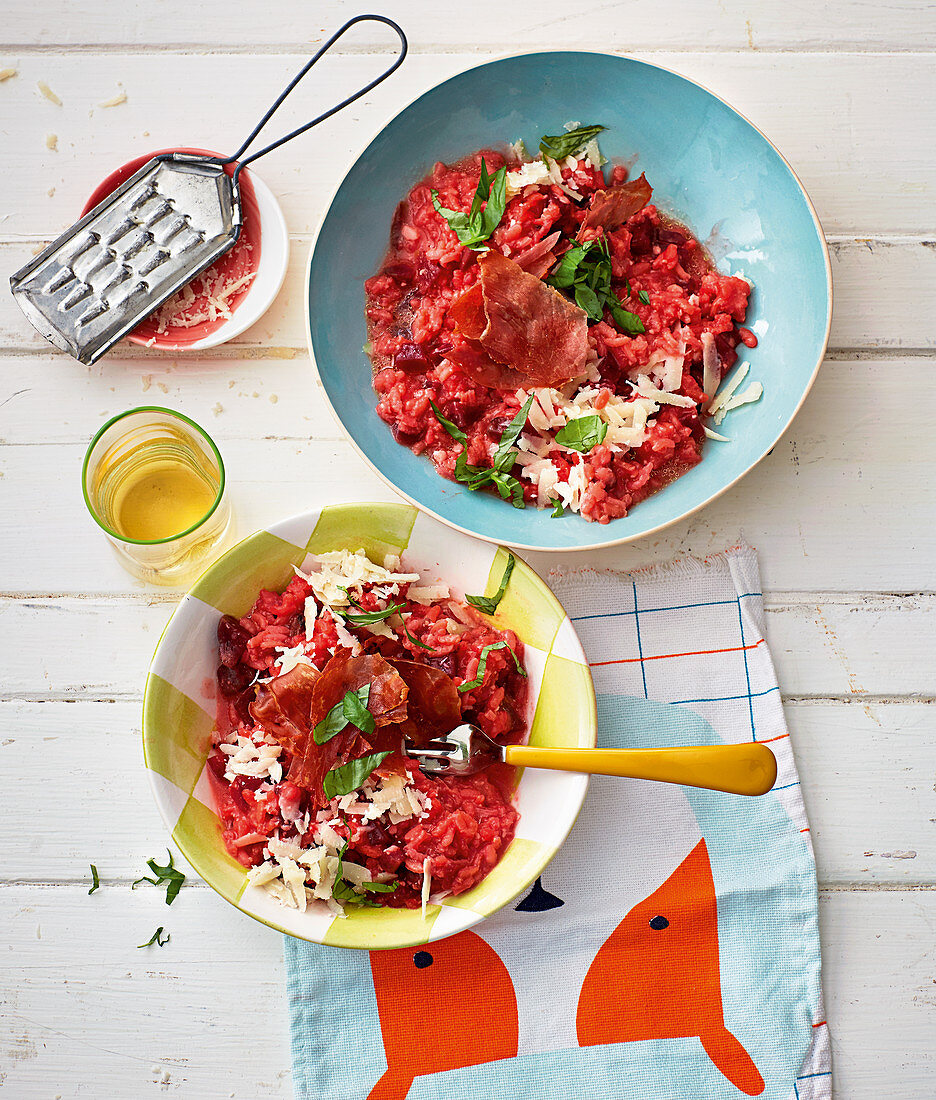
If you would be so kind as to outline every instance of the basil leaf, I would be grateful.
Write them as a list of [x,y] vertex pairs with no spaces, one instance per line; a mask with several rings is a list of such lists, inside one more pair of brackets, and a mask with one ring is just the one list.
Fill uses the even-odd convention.
[[171,904],[178,894],[186,876],[180,871],[174,868],[172,853],[167,850],[169,862],[164,866],[158,865],[153,858],[147,861],[148,868],[152,871],[156,878],[143,877],[134,881],[131,888],[135,889],[138,884],[145,882],[157,886],[167,885],[165,901],[167,905]]
[[367,708],[367,703],[369,698],[370,684],[366,684],[355,691],[350,691],[346,693],[342,701],[343,712],[348,721],[360,730],[363,734],[368,735],[374,732],[375,726],[374,718]]
[[435,653],[435,648],[419,640],[412,635],[405,626],[403,627],[404,633],[411,643],[421,648]]
[[[501,220],[506,206],[506,167],[502,167],[490,176],[485,162],[482,158],[479,182],[468,214],[441,207],[436,189],[431,191],[431,199],[435,209],[447,222],[462,244],[475,250],[486,251],[488,246],[482,246],[482,242],[488,239]],[[486,203],[485,209],[481,209],[482,203]]]
[[640,290],[638,294],[639,299],[642,303],[650,305],[650,298],[648,292],[644,290]]
[[564,446],[582,453],[587,453],[603,441],[607,432],[607,424],[598,414],[588,414],[569,421],[562,429],[557,432],[555,438],[556,442]]
[[163,926],[159,926],[156,930],[151,938],[145,943],[137,946],[138,948],[145,948],[155,944],[160,947],[164,946],[172,937],[167,933],[164,939],[160,938],[164,930]]
[[547,280],[550,285],[559,288],[566,288],[573,284],[578,268],[596,242],[592,241],[586,245],[574,244],[562,255],[557,266]]
[[405,603],[390,604],[387,608],[378,611],[362,613],[358,615],[340,611],[335,612],[344,620],[354,626],[365,626],[382,621],[401,610],[405,609]]
[[94,864],[90,864],[90,868],[92,876],[92,885],[88,892],[89,896],[99,889],[100,885],[98,870]]
[[[534,399],[534,395],[530,394],[523,406],[511,421],[502,434],[492,462],[497,469],[507,472],[513,466],[516,456],[512,449],[527,421],[528,415]],[[509,465],[503,465],[509,460]]]
[[334,887],[332,896],[337,900],[349,904],[353,904],[366,907],[381,908],[381,903],[356,892],[351,885],[343,881],[337,881]]
[[541,138],[539,148],[543,154],[555,160],[559,160],[572,155],[607,128],[599,125],[577,128],[560,135],[546,135]]
[[506,591],[511,576],[516,564],[516,559],[512,553],[508,553],[508,560],[499,586],[493,597],[466,595],[466,601],[486,614],[493,615],[502,599]]
[[594,321],[598,321],[602,320],[603,312],[601,303],[595,291],[586,285],[577,285],[575,288],[575,296],[576,304],[587,313],[590,318]]
[[398,881],[387,883],[372,882],[363,882],[359,885],[367,892],[388,893],[395,891],[399,885]]
[[392,754],[388,751],[366,755],[331,770],[324,776],[323,787],[324,795],[328,799],[351,793],[359,788],[375,769],[388,756]]
[[561,499],[557,497],[558,498],[554,498],[554,509],[551,514],[551,518],[560,518],[564,517],[565,509]]
[[367,735],[375,729],[373,716],[366,709],[371,685],[367,684],[353,691],[346,692],[341,701],[331,708],[326,715],[313,729],[313,737],[315,744],[322,745],[342,731],[351,723]]
[[430,405],[437,420],[445,429],[452,438],[464,444],[467,438],[465,433],[460,429],[451,421],[444,417],[434,402],[430,401]]
[[639,316],[623,308],[618,298],[613,293],[609,296],[608,307],[616,324],[630,335],[642,334],[647,330]]
[[493,651],[506,648],[513,658],[517,671],[526,679],[527,674],[513,651],[504,640],[483,647],[480,656],[477,672],[474,680],[464,683],[457,688],[458,692],[462,693],[481,686],[483,682],[487,664],[488,654]]

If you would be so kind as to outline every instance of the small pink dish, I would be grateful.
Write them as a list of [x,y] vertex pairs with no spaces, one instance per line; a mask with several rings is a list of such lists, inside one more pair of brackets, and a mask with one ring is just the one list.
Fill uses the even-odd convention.
[[[136,327],[126,338],[134,344],[174,351],[191,351],[215,347],[239,335],[261,318],[275,298],[285,278],[289,255],[289,240],[284,216],[272,191],[249,169],[241,172],[240,179],[244,223],[240,238],[233,248]],[[181,147],[162,150],[135,158],[111,173],[97,186],[82,210],[82,217],[157,154],[175,151],[219,156],[207,150]]]

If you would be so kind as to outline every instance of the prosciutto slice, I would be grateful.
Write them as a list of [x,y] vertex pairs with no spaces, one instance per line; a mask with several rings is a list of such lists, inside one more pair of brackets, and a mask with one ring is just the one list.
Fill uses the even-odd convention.
[[488,251],[479,260],[481,281],[457,298],[451,308],[456,327],[478,358],[483,351],[493,363],[510,369],[512,375],[501,372],[502,378],[512,378],[497,383],[500,388],[517,388],[516,375],[521,375],[521,385],[558,386],[583,373],[587,351],[587,316],[584,311],[515,262],[494,251]]
[[448,733],[462,723],[460,696],[454,682],[445,672],[432,666],[410,660],[392,659],[390,663],[397,669],[409,688],[407,717],[400,727],[401,732],[419,745],[431,739]]
[[[313,686],[310,708],[308,730],[301,746],[297,748],[289,774],[290,781],[309,792],[312,809],[317,810],[327,805],[323,790],[324,776],[332,769],[375,750],[392,749],[400,747],[400,731],[392,733],[384,727],[397,726],[406,718],[409,688],[400,673],[379,655],[371,654],[353,657],[342,651],[330,660]],[[344,696],[346,692],[356,690],[366,684],[370,685],[368,708],[374,718],[377,729],[365,738],[357,728],[350,725],[322,745],[316,745],[312,730]]]
[[589,229],[601,228],[607,231],[618,227],[634,214],[641,210],[651,200],[652,188],[642,173],[637,179],[603,191],[597,191],[593,194],[589,208],[581,225],[578,236],[580,239],[584,230]]
[[249,707],[250,715],[263,729],[288,751],[294,754],[304,745],[309,734],[313,687],[320,675],[317,669],[309,665],[299,664],[287,673],[273,679],[270,683],[257,686],[254,700]]

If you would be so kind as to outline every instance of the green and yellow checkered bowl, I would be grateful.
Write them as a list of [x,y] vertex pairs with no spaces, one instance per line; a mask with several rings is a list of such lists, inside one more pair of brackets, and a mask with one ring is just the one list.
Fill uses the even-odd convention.
[[[419,945],[463,931],[505,906],[535,881],[571,831],[587,791],[586,775],[528,769],[520,778],[516,801],[520,817],[515,837],[496,868],[474,889],[421,910],[351,908],[342,919],[315,904],[304,913],[283,907],[262,888],[247,884],[246,869],[227,854],[205,765],[214,721],[218,621],[222,615],[244,616],[262,588],[281,590],[293,576],[293,566],[309,568],[312,556],[329,551],[363,549],[378,562],[388,553],[402,555],[407,569],[421,572],[424,583],[449,583],[455,595],[496,592],[509,551],[453,531],[406,504],[344,504],[306,513],[254,534],[230,550],[202,576],[176,609],[157,647],[146,683],[143,719],[144,757],[159,808],[177,846],[205,882],[240,910],[281,932],[314,942],[344,947],[382,949]],[[530,744],[548,746],[593,747],[596,739],[596,701],[591,677],[580,642],[565,611],[542,579],[519,558],[507,591],[492,620],[497,627],[512,629],[523,640],[530,688]]]

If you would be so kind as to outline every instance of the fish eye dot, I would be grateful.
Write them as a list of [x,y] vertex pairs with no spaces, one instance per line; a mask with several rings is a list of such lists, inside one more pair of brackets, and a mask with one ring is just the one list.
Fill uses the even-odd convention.
[[417,968],[422,969],[429,967],[434,961],[433,957],[429,952],[423,951],[419,951],[414,954],[413,959],[414,964]]
[[667,928],[670,923],[667,918],[661,915],[657,915],[650,919],[649,924],[652,929],[657,930],[662,930]]

